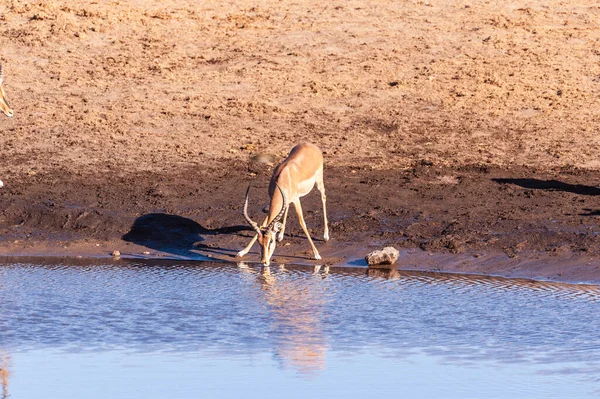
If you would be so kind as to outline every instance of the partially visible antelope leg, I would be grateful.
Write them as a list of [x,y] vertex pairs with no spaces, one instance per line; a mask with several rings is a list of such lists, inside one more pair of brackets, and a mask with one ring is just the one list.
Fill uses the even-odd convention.
[[[242,250],[237,253],[236,257],[242,257],[246,255],[250,250],[253,245],[256,241],[258,237],[258,233],[257,235],[256,233],[248,245]],[[264,220],[261,226],[264,227],[268,220],[268,215]]]
[[1,64],[0,65],[0,111],[4,113],[6,116],[11,117],[13,116],[13,111],[10,107],[4,91],[2,86],[3,80],[3,68]]
[[321,169],[321,173],[317,173],[316,182],[317,188],[320,193],[323,207],[324,227],[324,240],[327,241],[329,240],[329,234],[327,217],[326,206],[326,198],[325,189],[323,181],[323,174]]
[[303,216],[302,208],[299,199],[298,200],[294,202],[294,204],[300,223],[307,238],[310,244],[314,254],[314,259],[318,259],[317,260],[321,259],[321,257],[318,252],[317,248],[315,246],[307,229]]
[[282,241],[284,237],[284,235],[286,224],[289,207],[289,203],[286,207],[285,212],[283,218],[282,224],[282,228],[280,232],[278,233],[277,237],[278,241]]

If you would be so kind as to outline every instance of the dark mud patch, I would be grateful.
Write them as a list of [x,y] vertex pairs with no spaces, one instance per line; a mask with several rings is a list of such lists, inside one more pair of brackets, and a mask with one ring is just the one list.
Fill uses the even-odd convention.
[[[540,172],[524,168],[507,169],[476,165],[448,168],[438,167],[429,162],[417,162],[413,167],[402,170],[373,170],[362,167],[326,167],[325,178],[328,200],[331,242],[322,241],[322,208],[316,191],[302,201],[306,220],[316,244],[328,264],[342,264],[356,261],[373,248],[388,245],[419,251],[413,253],[452,255],[443,262],[455,266],[434,265],[414,257],[405,267],[506,275],[518,268],[520,277],[544,276],[573,281],[600,278],[600,274],[595,265],[600,258],[600,230],[597,217],[600,212],[598,190],[591,182],[600,181],[600,173],[585,170]],[[19,181],[6,181],[6,187],[0,191],[0,245],[3,253],[35,252],[35,248],[80,248],[73,243],[109,242],[122,246],[132,245],[181,256],[202,255],[230,260],[252,237],[253,231],[244,224],[241,209],[246,185],[252,183],[251,213],[258,214],[267,201],[267,186],[271,168],[224,160],[210,168],[185,169],[179,172],[93,175],[85,176],[66,172],[34,175]],[[274,260],[282,262],[310,262],[311,251],[293,214],[289,220],[286,238],[278,247]],[[551,272],[543,272],[544,264],[562,265]],[[257,261],[256,247],[244,260]],[[496,261],[486,261],[491,255]],[[529,266],[532,276],[526,275]]]

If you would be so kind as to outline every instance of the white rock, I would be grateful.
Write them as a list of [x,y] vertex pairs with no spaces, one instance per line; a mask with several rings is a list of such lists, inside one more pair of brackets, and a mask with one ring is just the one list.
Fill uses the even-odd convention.
[[369,266],[382,265],[392,265],[398,260],[399,256],[399,251],[393,247],[386,247],[381,250],[374,251],[366,255],[365,259]]

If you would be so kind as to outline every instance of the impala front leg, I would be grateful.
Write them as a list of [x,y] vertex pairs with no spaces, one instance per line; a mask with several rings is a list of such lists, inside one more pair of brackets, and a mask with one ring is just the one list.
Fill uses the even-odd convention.
[[302,228],[309,242],[314,254],[314,259],[320,260],[321,258],[318,251],[313,242],[309,233],[303,217],[303,213],[301,207],[299,199],[298,201],[294,202],[295,208]]
[[[237,253],[236,257],[242,257],[246,255],[250,250],[256,241],[258,237],[258,233],[257,235],[256,233],[248,245],[242,250]],[[266,223],[267,223],[268,219],[268,215],[264,220],[262,224],[263,228]]]
[[257,235],[256,233],[248,245],[242,250],[237,253],[236,257],[240,258],[241,257],[245,256],[250,250],[253,245],[256,241],[258,237],[258,233]]

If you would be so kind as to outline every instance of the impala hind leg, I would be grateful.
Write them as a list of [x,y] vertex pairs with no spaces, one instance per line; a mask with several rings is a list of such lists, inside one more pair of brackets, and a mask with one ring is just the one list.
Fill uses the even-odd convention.
[[309,242],[314,254],[314,259],[318,259],[317,260],[321,259],[321,257],[318,252],[317,248],[315,246],[307,229],[307,227],[304,220],[301,206],[299,200],[297,200],[294,204],[300,223],[303,230]]
[[327,241],[329,240],[329,235],[327,215],[326,208],[326,198],[325,189],[323,181],[323,173],[321,169],[320,173],[317,173],[316,182],[317,188],[321,195],[322,204],[323,208],[324,226],[324,240]]
[[[248,245],[243,249],[237,253],[236,257],[242,257],[246,255],[250,250],[256,241],[258,237],[258,233],[257,235],[256,233]],[[264,220],[261,226],[264,226],[266,223],[268,219],[268,215]]]

